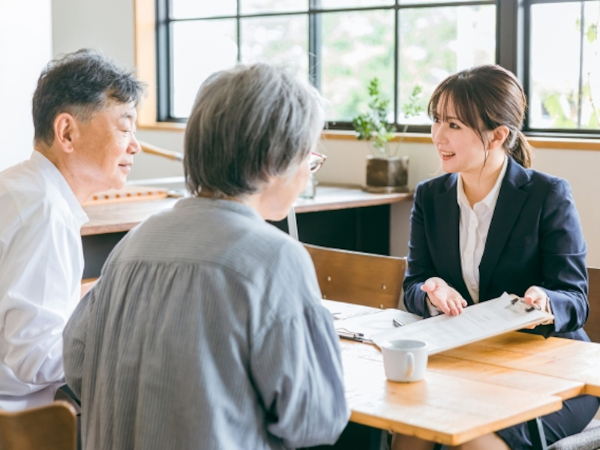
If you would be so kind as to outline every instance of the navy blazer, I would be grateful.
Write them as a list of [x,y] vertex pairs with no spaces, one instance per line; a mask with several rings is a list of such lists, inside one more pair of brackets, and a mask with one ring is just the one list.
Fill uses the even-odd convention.
[[[582,328],[588,317],[586,251],[579,218],[568,181],[524,168],[509,157],[506,174],[502,182],[479,269],[480,279],[480,302],[495,298],[505,292],[522,296],[531,285],[539,286],[547,293],[555,319],[553,325],[538,326],[532,332],[547,337],[552,335],[582,340],[589,340]],[[423,317],[429,317],[425,293],[420,288],[427,279],[434,276],[442,278],[462,295],[469,305],[474,304],[463,279],[460,254],[459,229],[460,210],[457,200],[457,174],[448,174],[420,183],[417,187],[412,211],[407,273],[404,281],[405,303],[408,310]]]

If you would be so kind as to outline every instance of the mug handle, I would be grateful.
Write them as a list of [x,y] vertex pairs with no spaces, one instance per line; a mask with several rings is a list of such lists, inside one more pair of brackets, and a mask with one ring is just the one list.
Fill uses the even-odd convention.
[[408,352],[410,353],[406,353],[407,367],[405,375],[406,377],[410,377],[412,374],[414,367],[414,357],[413,353]]

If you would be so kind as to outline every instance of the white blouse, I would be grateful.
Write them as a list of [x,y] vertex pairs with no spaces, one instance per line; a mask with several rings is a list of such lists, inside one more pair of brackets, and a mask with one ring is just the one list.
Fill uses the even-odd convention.
[[[460,210],[460,217],[459,232],[461,263],[463,278],[472,299],[475,303],[479,303],[479,267],[483,254],[489,229],[499,194],[501,185],[507,170],[508,160],[505,156],[502,168],[493,188],[484,199],[471,206],[464,192],[463,178],[458,174],[457,187],[457,200]],[[434,317],[442,312],[427,299],[429,313]]]
[[0,277],[0,409],[13,411],[51,403],[57,388],[64,383],[62,330],[79,300],[83,267],[83,259],[80,228],[88,219],[67,182],[57,168],[42,154],[34,151],[30,159],[0,173]]
[[501,184],[506,172],[508,159],[505,157],[501,171],[493,188],[484,199],[474,204],[472,208],[464,192],[464,187],[462,177],[458,175],[457,192],[457,199],[460,209],[460,245],[461,263],[463,279],[475,304],[479,302],[479,267],[485,247],[487,237],[500,190]]

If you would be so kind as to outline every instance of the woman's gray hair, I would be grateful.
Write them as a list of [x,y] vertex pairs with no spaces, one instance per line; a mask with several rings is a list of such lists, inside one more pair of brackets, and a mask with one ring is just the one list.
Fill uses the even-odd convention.
[[194,196],[202,190],[211,194],[213,198],[240,197],[258,192],[263,184],[272,176],[284,176],[299,165],[316,145],[324,125],[324,114],[323,101],[318,91],[307,83],[297,78],[282,67],[261,63],[250,65],[240,65],[231,70],[218,72],[210,76],[201,86],[193,106],[186,128],[184,165],[187,187]]

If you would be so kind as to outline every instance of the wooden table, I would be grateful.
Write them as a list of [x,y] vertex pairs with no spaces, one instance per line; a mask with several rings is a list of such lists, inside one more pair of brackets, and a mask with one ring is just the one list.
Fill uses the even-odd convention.
[[562,400],[578,395],[584,388],[584,383],[525,372],[515,369],[499,368],[492,365],[449,357],[444,354],[434,355],[430,359],[425,380],[415,383],[395,383],[386,380],[380,352],[372,345],[342,341],[342,347],[347,401],[352,412],[350,421],[383,430],[417,436],[424,439],[447,445],[457,445],[509,426],[528,421],[558,410],[562,407]]
[[579,393],[592,395],[600,397],[600,344],[559,338],[553,338],[545,339],[540,336],[523,333],[512,333],[499,336],[445,352],[449,356],[467,361],[480,361],[493,366],[509,369],[517,369],[524,372],[540,375],[550,374],[555,378],[584,384],[584,389]]
[[381,353],[375,346],[346,340],[340,340],[344,367],[347,399],[352,412],[351,421],[379,429],[411,435],[446,445],[457,445],[515,424],[529,421],[531,433],[535,434],[540,423],[536,418],[561,409],[563,400],[584,394],[600,396],[600,344],[555,338],[545,339],[540,336],[516,332],[503,335],[430,356],[425,380],[415,383],[396,383],[385,380]]

